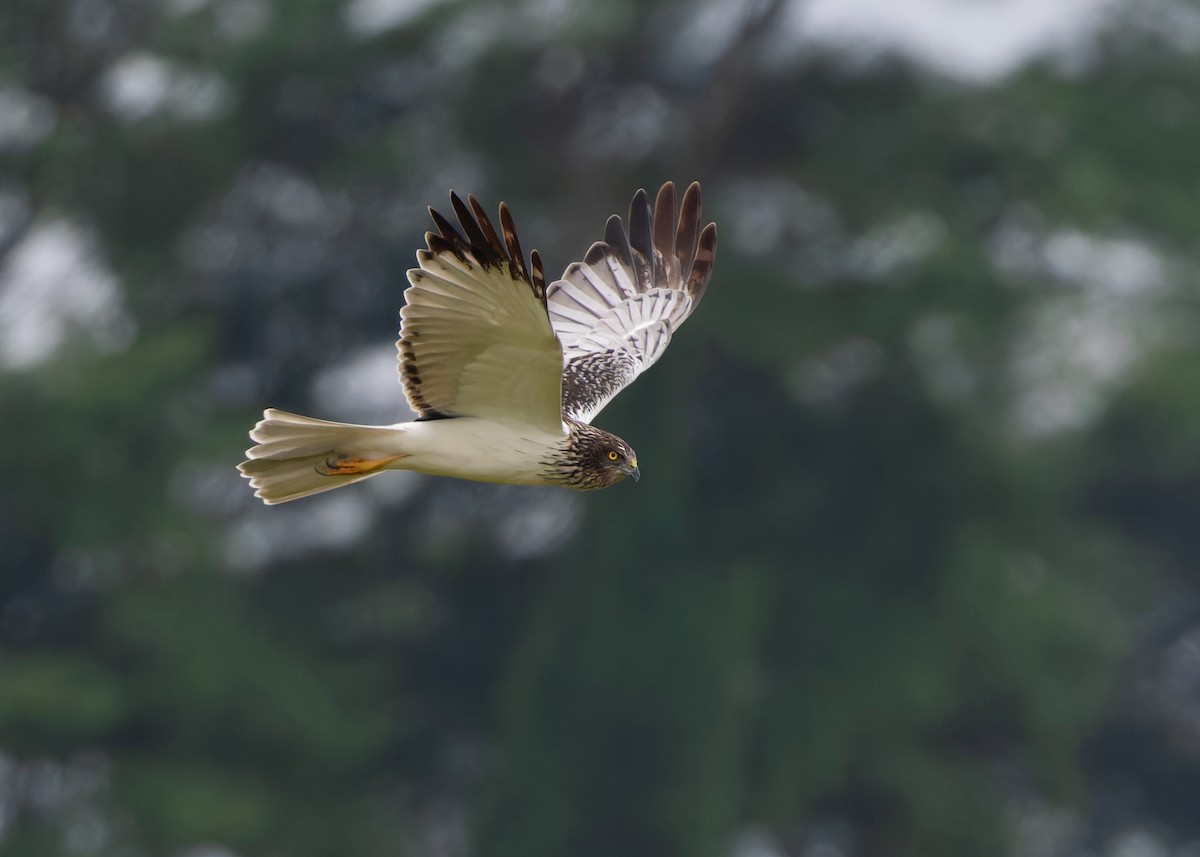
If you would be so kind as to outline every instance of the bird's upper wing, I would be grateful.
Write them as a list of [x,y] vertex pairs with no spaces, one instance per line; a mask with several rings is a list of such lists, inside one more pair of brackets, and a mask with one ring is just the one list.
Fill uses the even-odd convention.
[[399,338],[399,371],[408,401],[420,419],[460,416],[472,416],[554,432],[562,432],[561,383],[563,355],[547,314],[545,282],[541,262],[535,250],[527,269],[507,206],[499,206],[502,240],[475,199],[468,195],[467,204],[451,193],[451,201],[462,229],[462,234],[434,209],[429,210],[440,234],[426,233],[427,249],[417,251],[418,268],[409,270]]
[[716,230],[714,222],[700,229],[700,185],[694,182],[685,192],[677,217],[675,185],[669,181],[659,190],[652,213],[646,191],[639,190],[631,203],[628,234],[618,215],[607,220],[604,241],[593,244],[582,262],[574,262],[547,291],[548,315],[563,348],[562,414],[587,423],[618,393],[662,356],[674,331],[694,309],[705,291],[715,258]]

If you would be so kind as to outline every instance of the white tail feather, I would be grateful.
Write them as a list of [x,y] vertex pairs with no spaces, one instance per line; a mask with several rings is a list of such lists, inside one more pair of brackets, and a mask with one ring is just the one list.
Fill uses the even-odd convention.
[[382,468],[370,472],[353,474],[331,474],[326,472],[328,463],[341,457],[372,459],[380,459],[397,455],[401,432],[391,427],[356,425],[320,420],[268,408],[249,436],[258,444],[246,451],[247,459],[238,468],[255,490],[255,495],[268,504],[281,503],[351,484],[382,472]]

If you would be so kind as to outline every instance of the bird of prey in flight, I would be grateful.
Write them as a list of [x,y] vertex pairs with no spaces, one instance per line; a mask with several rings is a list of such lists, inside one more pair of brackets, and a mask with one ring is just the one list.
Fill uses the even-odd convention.
[[426,232],[427,249],[417,250],[417,267],[409,270],[398,343],[400,379],[416,420],[387,426],[350,425],[268,409],[249,435],[255,443],[239,468],[264,503],[280,503],[350,484],[390,469],[480,481],[520,485],[555,485],[580,490],[603,488],[640,473],[635,452],[623,439],[591,425],[592,418],[617,394],[661,357],[675,330],[697,306],[707,286],[715,259],[716,224],[701,227],[700,186],[693,182],[678,205],[674,183],[667,182],[652,205],[644,189],[634,194],[626,227],[616,214],[608,218],[603,241],[592,244],[582,261],[570,263],[561,279],[546,285],[541,259],[535,249],[527,266],[507,205],[499,205],[499,233],[475,198],[450,195],[460,229],[430,208],[438,233]]

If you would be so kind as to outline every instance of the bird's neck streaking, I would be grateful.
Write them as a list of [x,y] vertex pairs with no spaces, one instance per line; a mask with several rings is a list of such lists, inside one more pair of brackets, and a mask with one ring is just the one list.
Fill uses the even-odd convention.
[[[632,454],[630,448],[622,439],[611,433],[582,422],[567,418],[566,423],[568,432],[558,453],[545,462],[549,481],[576,490],[593,490],[607,487],[624,479],[629,474],[620,466],[626,453]],[[611,460],[608,454],[617,450],[621,457],[618,461]]]

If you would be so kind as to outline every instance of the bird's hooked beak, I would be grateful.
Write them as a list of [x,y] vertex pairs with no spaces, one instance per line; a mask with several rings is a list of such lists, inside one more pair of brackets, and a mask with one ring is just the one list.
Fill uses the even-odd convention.
[[639,481],[640,477],[640,470],[638,466],[636,456],[628,460],[627,466],[624,469],[627,475],[631,476],[635,481]]

